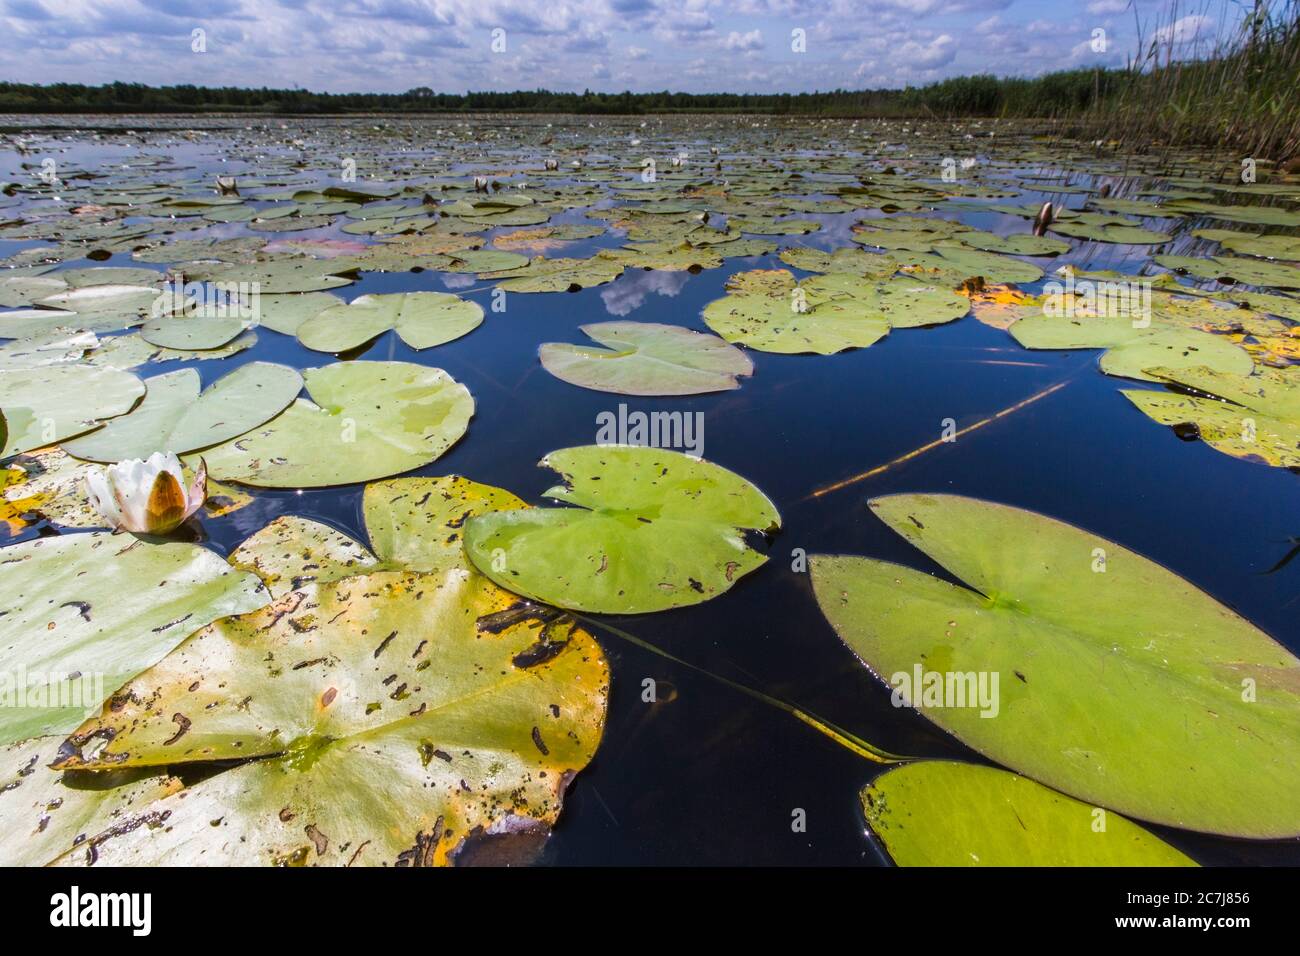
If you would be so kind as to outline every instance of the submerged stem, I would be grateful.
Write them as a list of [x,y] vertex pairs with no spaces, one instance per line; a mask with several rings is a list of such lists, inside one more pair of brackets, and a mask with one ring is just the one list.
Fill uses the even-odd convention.
[[589,625],[602,629],[637,647],[711,678],[731,688],[779,709],[791,715],[857,755],[874,762],[884,764],[899,763],[913,758],[892,754],[788,702],[756,689],[721,676],[690,662],[677,657],[620,628],[575,612],[568,612],[575,618]]

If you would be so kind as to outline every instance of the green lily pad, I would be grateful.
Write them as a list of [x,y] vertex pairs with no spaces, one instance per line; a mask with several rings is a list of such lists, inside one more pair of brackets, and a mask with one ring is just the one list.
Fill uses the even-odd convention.
[[1000,254],[950,246],[938,247],[935,254],[912,253],[898,256],[904,272],[925,276],[954,288],[973,278],[979,277],[989,284],[1019,283],[1034,282],[1043,277],[1043,271],[1037,266]]
[[162,279],[164,274],[155,270],[135,267],[87,267],[60,271],[54,274],[72,288],[81,288],[108,285],[131,286],[147,286]]
[[1160,255],[1153,258],[1157,264],[1176,271],[1186,273],[1198,279],[1224,281],[1229,280],[1256,286],[1289,289],[1300,289],[1300,268],[1277,262],[1269,262],[1248,258],[1229,256],[1217,256],[1207,259],[1173,255]]
[[808,247],[791,247],[781,251],[779,258],[792,267],[806,271],[822,273],[838,273],[885,278],[891,276],[898,268],[898,262],[890,256],[872,253],[857,248],[841,248],[829,252]]
[[345,264],[305,257],[288,257],[249,265],[233,263],[185,263],[173,270],[184,275],[186,279],[225,284],[236,288],[241,284],[258,290],[261,294],[306,292],[319,291],[337,288],[351,284],[355,280],[334,273],[347,268]]
[[942,240],[936,245],[940,249],[956,244],[980,251],[1021,256],[1053,256],[1067,253],[1070,248],[1069,244],[1051,237],[1028,234],[1017,234],[1005,236],[973,230],[956,234],[951,240]]
[[478,514],[528,507],[523,501],[507,491],[456,476],[429,478],[404,478],[367,484],[361,500],[365,526],[372,550],[343,533],[310,519],[294,515],[281,516],[244,541],[230,556],[230,564],[257,574],[276,598],[309,583],[323,584],[347,577],[385,570],[438,572],[467,567],[461,541],[465,520]]
[[970,309],[970,299],[955,292],[909,276],[898,276],[882,280],[833,273],[807,279],[799,284],[806,292],[808,303],[816,306],[829,301],[843,303],[847,300],[874,316],[878,315],[886,319],[891,327],[901,328],[920,327],[951,322],[966,315]]
[[267,603],[268,593],[253,575],[234,570],[212,551],[186,543],[147,543],[134,537],[94,532],[27,541],[4,548],[5,568],[0,587],[0,674],[26,674],[28,694],[42,690],[63,691],[74,704],[58,707],[28,695],[25,705],[0,708],[0,743],[73,730],[122,684],[157,661],[187,636],[215,619],[256,609]]
[[148,313],[153,303],[162,293],[160,289],[131,285],[92,285],[53,294],[38,300],[37,304],[46,308],[62,310],[85,314],[102,313],[127,313],[143,315]]
[[304,346],[317,351],[339,353],[361,346],[392,328],[410,348],[420,350],[449,342],[467,334],[482,323],[484,313],[481,306],[452,294],[436,292],[363,295],[345,305],[332,306],[299,325],[297,336]]
[[442,370],[403,362],[354,361],[305,370],[303,377],[312,401],[298,399],[276,418],[239,438],[204,452],[210,476],[261,487],[320,487],[367,481],[402,473],[434,461],[464,434],[475,405],[467,389]]
[[470,249],[446,254],[446,262],[439,262],[436,267],[443,272],[493,274],[500,272],[526,268],[529,263],[528,258],[517,253],[486,249]]
[[983,867],[1016,867],[1195,866],[1194,862],[1173,847],[1119,815],[1103,811],[1049,789],[1029,779],[994,768],[947,761],[923,761],[888,770],[860,792],[866,822],[898,866]]
[[99,346],[84,358],[85,364],[100,367],[109,367],[128,370],[146,363],[172,361],[203,361],[223,359],[251,348],[258,340],[256,333],[250,330],[217,349],[201,350],[171,349],[153,345],[138,334],[119,335],[100,339]]
[[233,340],[248,328],[249,322],[236,317],[196,316],[170,316],[149,320],[140,330],[141,337],[150,344],[158,347],[182,350],[206,350],[220,348]]
[[887,335],[890,329],[889,319],[849,299],[828,301],[799,310],[790,298],[761,294],[729,294],[708,304],[702,313],[705,323],[727,341],[763,351],[791,354],[807,353],[831,354],[851,348],[867,347]]
[[[1300,832],[1300,766],[1289,755],[1300,734],[1300,660],[1263,632],[1169,570],[1099,536],[1032,512],[958,496],[908,494],[874,499],[870,506],[883,521],[969,587],[888,562],[859,557],[815,556],[810,563],[817,603],[843,641],[875,674],[882,675],[928,718],[989,758],[1077,798],[1137,818],[1188,829],[1253,838],[1291,837]],[[927,683],[909,693],[899,675],[912,675],[923,673],[984,675],[988,688],[997,674],[996,711],[925,694]]]
[[0,371],[20,369],[30,369],[73,362],[98,345],[98,339],[94,333],[75,331],[59,330],[24,339],[16,340],[0,347]]
[[466,523],[465,550],[477,568],[504,588],[556,606],[600,613],[641,613],[700,603],[729,590],[735,582],[764,563],[766,557],[745,544],[744,530],[770,531],[780,527],[778,511],[759,490],[739,476],[715,464],[667,450],[619,445],[578,447],[552,452],[539,463],[563,474],[566,484],[545,491],[545,496],[575,507],[503,511],[472,518]]
[[327,309],[347,304],[339,297],[329,292],[310,292],[295,294],[263,295],[259,297],[258,320],[259,326],[282,334],[295,336],[303,323]]
[[560,343],[544,343],[538,352],[542,366],[559,379],[584,388],[629,395],[686,395],[729,390],[739,387],[738,377],[752,375],[753,364],[741,350],[716,337],[669,325],[623,321],[614,321],[581,326],[580,330],[605,348]]
[[1300,260],[1300,237],[1290,236],[1255,236],[1239,233],[1235,233],[1220,239],[1222,246],[1238,254],[1271,259]]
[[145,393],[145,385],[135,375],[112,368],[97,368],[79,364],[64,364],[39,368],[0,371],[0,406],[8,419],[9,433],[1,458],[68,439],[96,428],[105,420],[127,413]]
[[1151,230],[1135,225],[1124,225],[1112,223],[1098,224],[1076,222],[1067,219],[1054,222],[1049,228],[1055,233],[1072,237],[1102,242],[1125,244],[1159,244],[1169,241],[1172,237],[1167,233]]
[[79,314],[62,310],[38,308],[17,310],[0,314],[0,338],[11,339],[23,339],[52,334],[59,331],[84,331],[98,333],[118,331],[140,325],[146,320],[142,313],[122,313],[110,312]]
[[67,289],[67,284],[59,277],[46,275],[21,275],[0,277],[0,306],[7,308],[32,304],[43,298],[63,292]]
[[482,277],[489,280],[501,280],[497,287],[509,292],[568,292],[605,284],[619,277],[626,268],[623,263],[598,256],[587,259],[557,258],[549,259],[538,257],[521,267],[484,273]]
[[183,454],[233,439],[277,416],[296,398],[304,382],[298,371],[283,365],[253,361],[231,372],[201,391],[199,373],[187,368],[150,378],[145,383],[148,390],[142,402],[130,413],[111,420],[103,428],[63,444],[65,451],[79,458],[108,463],[133,458],[146,459],[155,452]]
[[722,265],[722,257],[718,251],[711,247],[698,248],[687,243],[673,245],[647,244],[642,247],[600,251],[599,256],[621,264],[628,268],[637,268],[664,271],[695,271],[716,268]]
[[1127,315],[1031,315],[1014,322],[1008,330],[1023,347],[1035,350],[1056,349],[1107,348],[1099,363],[1102,371],[1117,376],[1154,381],[1144,370],[1152,366],[1190,367],[1205,364],[1230,374],[1248,374],[1253,366],[1250,355],[1225,337],[1164,321],[1149,320],[1149,324],[1135,324],[1134,317]]

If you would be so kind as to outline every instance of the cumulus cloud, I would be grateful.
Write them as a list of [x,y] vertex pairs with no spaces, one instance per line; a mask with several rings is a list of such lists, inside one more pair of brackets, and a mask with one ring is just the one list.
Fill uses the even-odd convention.
[[[398,92],[421,85],[448,92],[494,89],[680,90],[690,92],[798,92],[853,87],[898,87],[965,73],[1027,74],[1100,59],[1083,57],[1091,27],[1081,6],[1006,0],[873,0],[869,7],[860,0],[585,0],[317,0],[0,0],[0,61],[7,79],[36,78],[43,82],[106,82],[293,87],[335,92],[360,91]],[[1216,37],[1219,25],[1193,13],[1162,29],[1157,38],[1191,51]],[[1104,62],[1122,62],[1136,44],[1135,31],[1119,16],[1114,25],[1102,18],[1110,41]],[[1086,11],[1099,19],[1128,6],[1129,0],[1088,0]],[[206,30],[206,53],[191,52],[191,31]],[[793,51],[789,39],[793,28],[805,30],[806,51]],[[494,49],[494,33],[505,43]]]
[[763,45],[761,30],[755,29],[744,34],[734,31],[730,32],[723,43],[724,50],[747,51],[760,49]]

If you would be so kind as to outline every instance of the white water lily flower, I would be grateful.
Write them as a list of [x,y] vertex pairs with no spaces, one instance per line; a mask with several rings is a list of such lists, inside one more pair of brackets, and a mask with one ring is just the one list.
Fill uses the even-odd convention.
[[132,459],[119,462],[104,469],[92,469],[86,476],[86,488],[91,505],[117,531],[153,534],[166,534],[175,529],[205,503],[207,495],[206,463],[202,460],[187,490],[179,460],[175,454],[156,452],[148,460]]

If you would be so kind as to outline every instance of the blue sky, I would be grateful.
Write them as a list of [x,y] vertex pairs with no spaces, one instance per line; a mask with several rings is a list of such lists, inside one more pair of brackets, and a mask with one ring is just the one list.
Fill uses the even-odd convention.
[[[1022,76],[1078,66],[1121,65],[1137,45],[1136,18],[1152,28],[1173,23],[1184,50],[1212,42],[1241,8],[1215,0],[1183,1],[1171,18],[1169,0],[744,0],[726,3],[709,0],[216,0],[0,0],[0,78],[12,81],[103,83],[116,80],[171,84],[297,87],[332,92],[363,91],[397,92],[423,85],[445,92],[497,89],[777,92],[896,87],[975,72]],[[193,51],[195,30],[203,30],[204,52]],[[1104,44],[1094,43],[1095,30],[1104,30]]]

